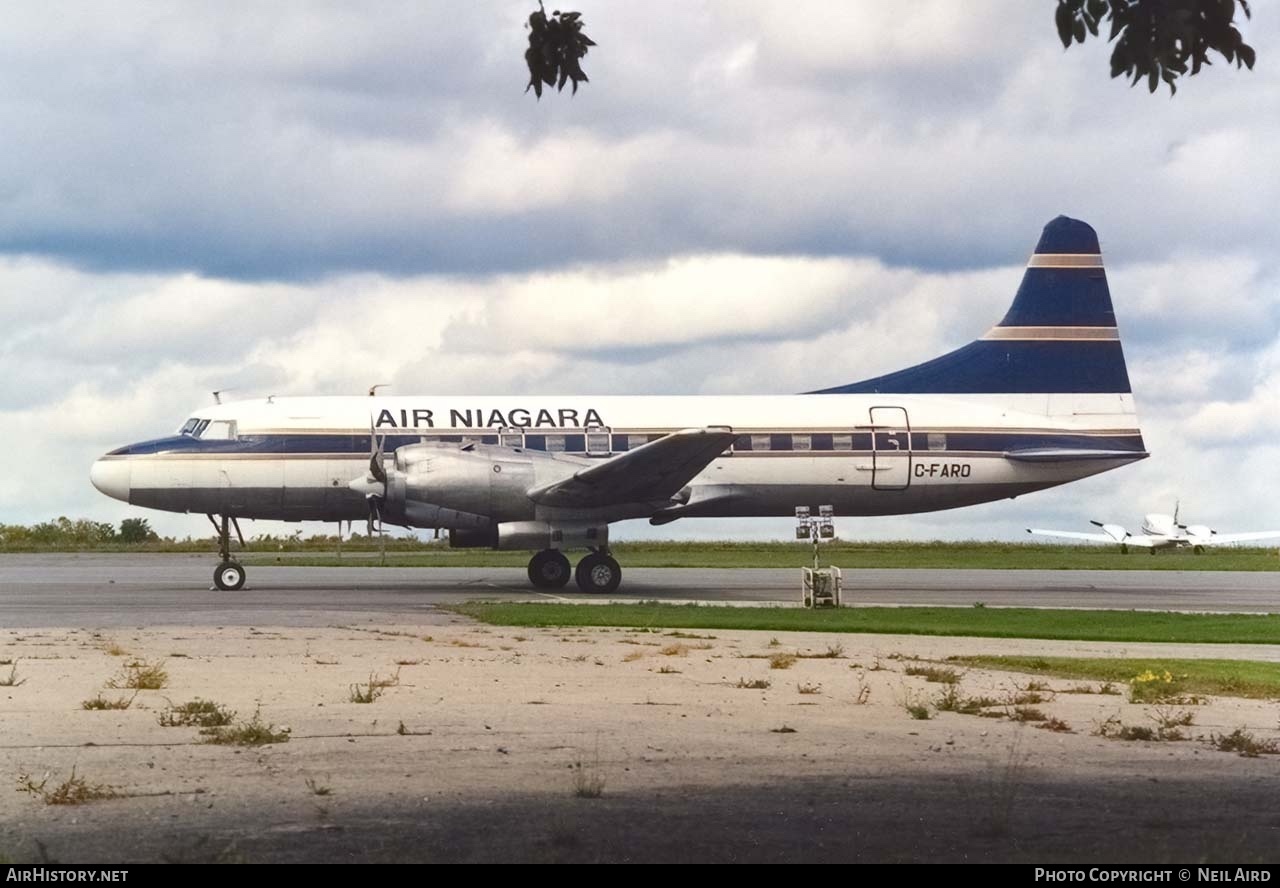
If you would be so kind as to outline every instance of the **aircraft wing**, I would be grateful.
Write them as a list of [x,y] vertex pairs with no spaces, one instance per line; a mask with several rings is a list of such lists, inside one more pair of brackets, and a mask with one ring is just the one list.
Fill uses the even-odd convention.
[[1090,541],[1115,545],[1128,545],[1151,548],[1157,544],[1151,537],[1140,535],[1126,537],[1122,539],[1117,539],[1107,534],[1101,533],[1077,532],[1039,529],[1028,529],[1028,533],[1047,536]]
[[530,490],[528,496],[537,504],[557,507],[584,508],[635,502],[668,502],[712,461],[727,449],[737,435],[725,425],[682,430],[579,470],[571,476]]
[[1197,545],[1213,546],[1234,543],[1276,538],[1280,538],[1280,531],[1267,531],[1265,532],[1252,532],[1232,534],[1218,534],[1205,538],[1195,538],[1190,541]]

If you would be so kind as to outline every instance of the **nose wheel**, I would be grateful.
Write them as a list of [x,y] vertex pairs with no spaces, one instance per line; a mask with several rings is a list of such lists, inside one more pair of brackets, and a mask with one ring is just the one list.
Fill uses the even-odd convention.
[[571,567],[569,561],[560,551],[549,549],[540,552],[533,556],[528,566],[528,577],[535,587],[544,588],[561,588],[567,584],[571,575]]
[[597,552],[585,556],[578,564],[575,573],[575,580],[581,591],[585,593],[610,594],[617,590],[621,581],[621,570],[617,561],[608,554]]
[[219,590],[226,591],[234,591],[243,587],[246,577],[245,569],[238,562],[225,561],[218,565],[214,573],[214,583]]

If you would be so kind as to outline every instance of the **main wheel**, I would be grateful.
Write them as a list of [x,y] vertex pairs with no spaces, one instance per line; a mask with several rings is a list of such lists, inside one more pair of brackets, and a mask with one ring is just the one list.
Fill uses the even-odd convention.
[[610,556],[598,553],[586,555],[578,564],[575,573],[576,582],[582,592],[609,594],[617,590],[621,580],[621,570],[617,561]]
[[1122,544],[1120,548],[1121,554],[1127,555],[1129,553],[1129,549],[1127,545]]
[[559,588],[564,586],[568,583],[571,573],[570,561],[559,551],[548,549],[540,552],[533,556],[528,565],[528,576],[534,586],[542,588]]
[[1204,553],[1204,547],[1201,545],[1194,545],[1193,548],[1193,554],[1199,555]]
[[238,563],[230,561],[220,563],[214,572],[214,582],[218,589],[225,591],[232,591],[240,589],[245,584],[246,574],[245,569]]

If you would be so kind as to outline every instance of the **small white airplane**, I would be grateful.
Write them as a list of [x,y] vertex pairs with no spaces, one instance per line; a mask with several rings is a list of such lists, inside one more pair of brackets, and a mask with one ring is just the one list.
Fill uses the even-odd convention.
[[[171,435],[118,448],[94,462],[89,478],[102,493],[140,507],[207,514],[218,532],[220,557],[214,583],[223,590],[240,589],[246,573],[230,552],[230,528],[241,518],[337,522],[367,519],[371,533],[383,523],[448,531],[451,546],[534,550],[527,574],[535,587],[560,588],[572,577],[584,592],[614,592],[622,573],[608,546],[610,523],[640,517],[657,526],[686,517],[793,516],[797,507],[829,505],[841,516],[902,514],[947,509],[1024,495],[1147,458],[1095,231],[1083,222],[1059,216],[1044,228],[1009,312],[981,338],[941,357],[895,373],[798,395],[675,397],[382,397],[372,388],[368,397],[269,398],[201,407]],[[589,550],[573,571],[562,550]],[[903,336],[911,336],[910,317],[902,318]]]
[[1176,504],[1173,516],[1157,513],[1145,515],[1140,534],[1130,534],[1123,526],[1095,521],[1089,522],[1102,529],[1102,533],[1087,533],[1039,529],[1027,529],[1032,534],[1114,544],[1119,544],[1122,553],[1127,554],[1129,546],[1145,547],[1153,556],[1159,549],[1191,547],[1195,554],[1201,554],[1205,547],[1280,538],[1280,531],[1271,531],[1222,534],[1205,525],[1189,525],[1178,522],[1179,508]]

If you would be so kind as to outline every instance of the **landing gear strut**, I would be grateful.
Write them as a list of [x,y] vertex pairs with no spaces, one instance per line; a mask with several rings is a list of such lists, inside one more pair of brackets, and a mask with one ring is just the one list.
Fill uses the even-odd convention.
[[244,547],[244,540],[238,524],[233,517],[225,515],[220,516],[220,523],[210,514],[208,519],[213,523],[218,534],[220,562],[214,573],[214,584],[221,591],[236,591],[244,586],[246,575],[244,567],[232,558],[230,552],[230,527],[234,525],[240,544]]
[[569,561],[559,550],[547,549],[535,554],[528,564],[528,575],[534,586],[541,588],[561,588],[568,583],[571,573],[571,567]]
[[582,592],[589,593],[611,594],[619,587],[621,580],[621,570],[617,561],[603,549],[587,555],[578,563],[575,573],[576,582]]

